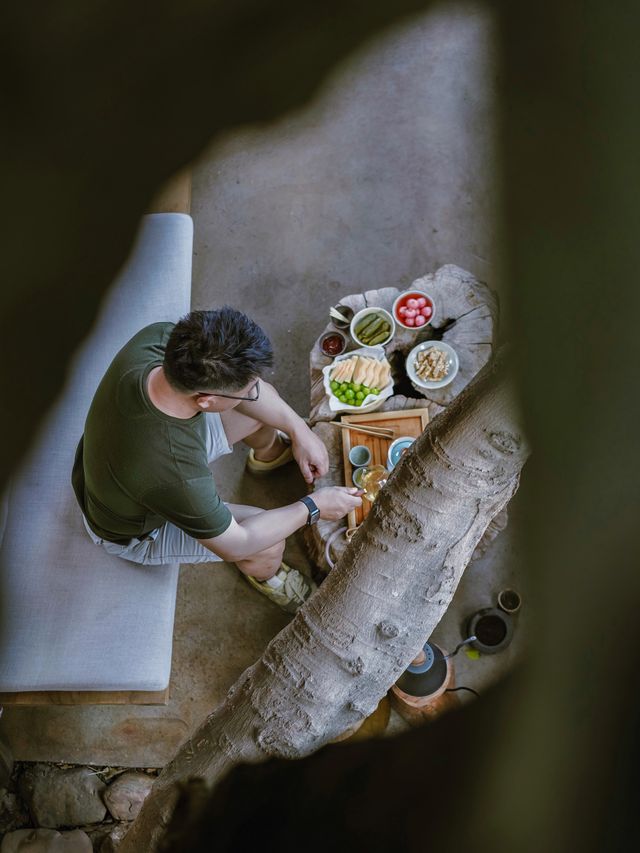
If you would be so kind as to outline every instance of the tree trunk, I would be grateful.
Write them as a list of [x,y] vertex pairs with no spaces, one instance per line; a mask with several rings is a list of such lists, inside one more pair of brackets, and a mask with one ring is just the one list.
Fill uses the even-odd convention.
[[121,848],[122,853],[155,849],[176,801],[176,782],[198,775],[213,783],[237,762],[253,762],[273,756],[293,758],[311,753],[370,714],[437,625],[448,606],[471,555],[489,523],[512,497],[528,453],[509,382],[494,366],[483,373],[425,432],[403,459],[338,565],[295,619],[272,640],[261,659],[245,671],[229,692],[226,701],[204,722],[163,771]]

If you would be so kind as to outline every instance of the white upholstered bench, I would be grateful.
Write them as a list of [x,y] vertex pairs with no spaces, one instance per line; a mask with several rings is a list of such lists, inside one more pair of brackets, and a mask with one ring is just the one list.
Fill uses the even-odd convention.
[[96,324],[70,366],[67,384],[45,423],[34,448],[3,497],[0,512],[0,556],[2,611],[0,622],[0,703],[30,704],[53,703],[158,703],[166,701],[170,672],[178,566],[144,567],[108,555],[87,537],[69,478],[75,451],[93,394],[112,357],[135,332],[149,323],[162,320],[176,320],[190,309],[193,226],[191,217],[181,212],[145,215],[132,255],[106,298]]

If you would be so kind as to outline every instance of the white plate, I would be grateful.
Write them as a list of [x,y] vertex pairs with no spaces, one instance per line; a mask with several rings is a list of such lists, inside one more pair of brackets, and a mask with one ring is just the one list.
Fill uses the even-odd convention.
[[[442,341],[425,341],[412,349],[406,359],[406,370],[409,377],[414,384],[423,389],[428,390],[441,388],[451,383],[457,374],[459,369],[459,360],[456,351],[449,345]],[[449,357],[449,372],[443,379],[436,381],[425,380],[418,377],[415,371],[415,361],[418,353],[434,347],[442,351]]]
[[336,364],[355,355],[359,355],[374,358],[380,361],[384,360],[386,353],[382,346],[357,349],[336,357],[331,364],[323,368],[324,389],[329,399],[330,411],[339,412],[365,413],[374,411],[389,397],[393,394],[393,380],[384,389],[380,389],[380,395],[368,395],[363,402],[363,406],[353,406],[341,402],[332,392],[330,386],[330,375]]

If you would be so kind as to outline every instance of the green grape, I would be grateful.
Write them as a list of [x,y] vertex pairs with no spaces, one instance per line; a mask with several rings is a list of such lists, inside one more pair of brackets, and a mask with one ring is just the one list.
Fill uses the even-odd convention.
[[350,386],[353,391],[356,392],[356,393],[361,391],[361,387],[363,387],[359,384],[353,384],[353,382]]
[[361,401],[363,400],[365,396],[363,392],[362,391],[358,391],[357,393],[356,391],[355,397],[356,399]]
[[340,391],[344,393],[347,389],[348,391],[348,384],[346,383],[341,383],[339,387]]
[[349,399],[353,399],[355,397],[355,393],[350,389],[349,389],[345,392],[345,396]]
[[365,395],[366,397],[370,392],[371,394],[370,388],[364,385],[362,385],[361,388],[362,391]]
[[339,386],[339,383],[335,381],[331,381],[330,386],[332,391],[334,391],[338,390]]
[[375,395],[379,395],[380,394],[380,390],[376,388],[372,388],[374,389],[371,389],[371,393]]

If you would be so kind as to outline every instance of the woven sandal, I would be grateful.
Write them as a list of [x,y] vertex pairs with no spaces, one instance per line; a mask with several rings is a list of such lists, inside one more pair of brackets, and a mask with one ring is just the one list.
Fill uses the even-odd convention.
[[250,449],[246,464],[246,469],[256,475],[263,475],[268,474],[277,469],[292,461],[294,457],[292,451],[291,442],[289,438],[285,433],[278,431],[280,437],[287,445],[279,456],[272,460],[267,462],[256,459],[254,450]]

